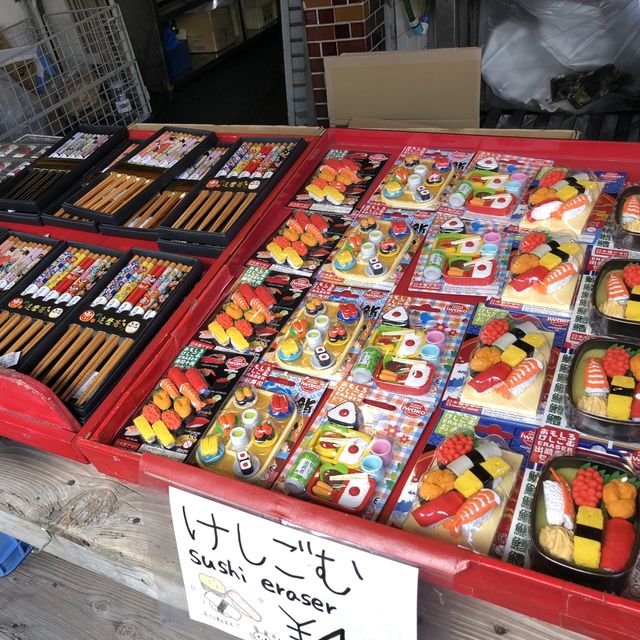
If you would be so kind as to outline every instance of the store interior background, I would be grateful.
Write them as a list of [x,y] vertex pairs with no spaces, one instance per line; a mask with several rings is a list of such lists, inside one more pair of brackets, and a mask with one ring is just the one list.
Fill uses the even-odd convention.
[[[523,65],[533,86],[548,64],[558,73],[566,72],[568,61],[547,60],[538,64],[535,55],[514,60],[511,40],[498,38],[500,28],[510,33],[520,22],[526,30],[538,19],[537,9],[522,2],[473,2],[469,0],[412,1],[414,14],[428,14],[417,29],[411,29],[404,0],[280,0],[209,0],[8,0],[1,0],[0,31],[30,16],[28,6],[47,14],[119,4],[144,82],[150,94],[152,121],[181,123],[330,125],[324,60],[335,55],[389,51],[416,51],[427,48],[484,46],[483,77],[479,123],[483,128],[573,129],[586,139],[638,140],[640,132],[636,79],[623,88],[622,95],[604,99],[581,110],[542,106],[508,99],[514,84],[503,83],[507,99],[496,94],[493,70],[507,59]],[[611,29],[624,29],[640,11],[638,3],[631,0],[580,2],[576,0],[567,5],[580,10],[575,27],[579,35],[592,21],[594,32],[574,65],[579,70],[613,62],[620,67],[626,83],[635,62],[640,63],[640,46],[624,32],[618,45]],[[187,50],[193,48],[194,39],[182,40],[183,56],[178,63],[189,67],[171,71],[163,29],[167,24],[182,38],[189,35],[181,24],[188,12],[198,11],[206,25],[206,14],[214,9],[232,16],[233,33],[202,54]],[[563,3],[550,4],[547,13],[562,15]],[[486,63],[493,44],[492,68]],[[607,31],[612,15],[618,21]]]

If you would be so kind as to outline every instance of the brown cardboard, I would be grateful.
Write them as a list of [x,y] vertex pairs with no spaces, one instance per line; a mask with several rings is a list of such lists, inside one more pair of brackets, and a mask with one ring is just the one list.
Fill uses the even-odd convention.
[[206,124],[182,124],[170,123],[166,124],[152,123],[137,123],[129,126],[129,130],[142,130],[155,131],[162,127],[177,127],[188,128],[221,133],[235,133],[248,136],[254,134],[292,136],[320,136],[324,134],[325,129],[321,127],[291,126],[283,125],[228,125]]
[[411,51],[402,51],[349,54],[324,59],[330,126],[346,126],[354,117],[377,118],[406,121],[419,120],[430,126],[453,128],[477,127],[479,123],[481,48],[458,48]]
[[216,53],[230,46],[236,42],[231,11],[230,7],[220,7],[212,11],[188,13],[176,18],[176,24],[179,29],[186,31],[188,44],[190,53]]
[[[16,62],[9,62],[3,67],[12,79],[27,90],[32,92],[36,92],[37,70],[35,58]],[[12,46],[4,35],[0,32],[0,49],[10,49]]]
[[477,135],[507,137],[541,138],[568,139],[576,139],[580,138],[580,132],[572,130],[504,129],[470,128],[443,128],[428,126],[426,122],[421,120],[408,120],[402,121],[374,118],[354,117],[349,124],[349,128],[359,129],[394,130],[433,133],[449,133],[467,135]]

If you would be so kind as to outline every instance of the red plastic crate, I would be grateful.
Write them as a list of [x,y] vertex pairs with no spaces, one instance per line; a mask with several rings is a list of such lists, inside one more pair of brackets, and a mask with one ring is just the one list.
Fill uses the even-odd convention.
[[[112,391],[94,412],[85,424],[81,425],[47,387],[28,376],[5,370],[0,371],[0,392],[3,399],[0,405],[0,435],[84,463],[89,462],[78,444],[78,440],[92,436],[99,426],[120,423],[127,419],[136,406],[135,399],[140,391],[139,381],[147,379],[141,374],[152,361],[156,366],[159,359],[169,357],[168,363],[191,335],[192,317],[205,314],[218,300],[224,289],[233,279],[232,273],[243,265],[255,250],[245,239],[253,233],[253,225],[263,218],[281,189],[300,166],[318,141],[318,137],[302,136],[308,144],[288,173],[268,196],[255,213],[250,224],[246,224],[218,258],[200,258],[207,268],[202,278],[136,360]],[[133,247],[154,250],[158,249],[156,242],[113,236],[51,226],[36,227],[19,223],[6,222],[5,227],[38,235],[45,235],[64,240],[89,243],[125,251]],[[114,468],[112,475],[136,482],[138,461],[123,461],[124,457],[119,455],[107,468]],[[241,137],[261,137],[257,134],[233,133],[224,132],[217,137],[222,142],[234,142]],[[143,139],[153,134],[152,130],[136,130],[130,132],[131,139]],[[107,473],[99,455],[95,466]],[[118,469],[124,469],[122,475],[118,476]]]
[[[496,604],[571,630],[604,640],[629,640],[638,636],[637,629],[640,622],[640,604],[498,561],[457,547],[370,522],[217,475],[152,454],[135,455],[135,460],[117,450],[107,444],[120,425],[106,421],[91,439],[79,445],[93,461],[98,450],[101,457],[100,470],[117,477],[123,477],[123,468],[127,466],[127,480],[136,477],[140,483],[165,490],[170,484],[269,518],[314,531],[417,566],[423,579],[432,584]],[[640,144],[491,137],[347,130],[329,130],[290,176],[288,185],[278,193],[264,217],[265,223],[249,234],[243,247],[244,255],[250,254],[259,248],[287,215],[281,208],[288,202],[287,194],[295,193],[330,148],[367,149],[398,153],[406,145],[434,146],[474,150],[485,149],[535,157],[547,157],[567,166],[626,171],[632,180],[640,177]],[[145,367],[143,375],[151,379],[145,393],[184,343],[177,339],[172,354],[169,346]],[[122,399],[119,416],[130,415],[145,394],[141,391]],[[186,336],[192,334],[201,320],[199,313],[192,315],[182,327]],[[409,271],[397,290],[404,293],[410,278]],[[235,267],[244,261],[238,260],[229,266],[235,278]]]

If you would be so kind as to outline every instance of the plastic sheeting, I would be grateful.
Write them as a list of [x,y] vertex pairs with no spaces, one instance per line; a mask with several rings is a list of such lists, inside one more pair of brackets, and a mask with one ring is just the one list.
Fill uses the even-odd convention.
[[[480,10],[480,42],[484,43],[482,67],[483,78],[496,95],[515,106],[549,111],[562,110],[580,113],[609,111],[633,107],[640,95],[640,0],[484,0]],[[617,91],[597,100],[579,110],[571,106],[568,101],[551,102],[550,81],[553,77],[576,72],[590,71],[608,64],[614,64],[623,74],[623,85]]]

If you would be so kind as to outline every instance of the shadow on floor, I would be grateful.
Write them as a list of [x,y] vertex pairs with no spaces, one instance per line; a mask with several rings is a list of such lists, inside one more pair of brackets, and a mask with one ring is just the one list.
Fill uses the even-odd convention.
[[157,122],[177,123],[252,124],[287,124],[287,108],[281,31],[277,28],[261,37],[259,41],[222,61],[218,65],[171,94],[151,94],[151,101],[153,114],[151,120]]

